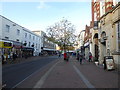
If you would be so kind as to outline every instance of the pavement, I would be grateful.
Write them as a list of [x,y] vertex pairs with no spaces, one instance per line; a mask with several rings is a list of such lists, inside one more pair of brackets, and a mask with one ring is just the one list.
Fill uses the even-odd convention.
[[71,56],[69,61],[67,62],[62,59],[64,58],[57,58],[59,59],[55,61],[46,66],[41,70],[38,71],[25,80],[21,83],[15,88],[118,88],[118,87],[120,88],[118,84],[119,84],[119,75],[117,71],[117,70],[108,71],[98,66],[96,66],[94,62],[89,62],[85,60],[84,59],[82,64],[81,64],[73,57]]

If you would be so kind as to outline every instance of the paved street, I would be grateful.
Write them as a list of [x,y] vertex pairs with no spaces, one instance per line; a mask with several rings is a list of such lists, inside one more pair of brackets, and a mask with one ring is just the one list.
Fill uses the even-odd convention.
[[29,60],[27,59],[25,62],[21,61],[23,62],[19,63],[8,65],[3,66],[2,71],[3,76],[2,79],[3,77],[3,82],[6,82],[7,88],[11,88],[14,87],[28,77],[35,72],[39,70],[49,63],[57,59],[59,57],[54,56],[51,56],[47,57],[39,57],[34,60],[35,59]]
[[56,61],[51,63],[43,68],[43,69],[33,74],[28,78],[22,82],[18,85],[17,84],[16,88],[118,88],[118,74],[116,70],[110,71],[105,70],[101,67],[96,66],[93,62],[88,62],[84,60],[82,65],[80,65],[78,61],[71,57],[70,61],[68,62],[66,62],[62,59],[64,58],[58,58],[60,59]]

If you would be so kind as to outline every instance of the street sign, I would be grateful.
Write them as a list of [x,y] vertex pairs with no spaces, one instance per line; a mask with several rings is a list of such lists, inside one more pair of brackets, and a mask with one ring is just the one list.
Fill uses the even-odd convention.
[[113,57],[111,56],[106,56],[106,62],[107,70],[111,70],[115,69]]

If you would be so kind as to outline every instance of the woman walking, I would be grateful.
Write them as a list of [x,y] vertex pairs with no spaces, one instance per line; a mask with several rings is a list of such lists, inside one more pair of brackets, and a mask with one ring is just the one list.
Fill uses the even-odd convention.
[[80,51],[79,58],[80,64],[82,64],[83,56],[83,55]]

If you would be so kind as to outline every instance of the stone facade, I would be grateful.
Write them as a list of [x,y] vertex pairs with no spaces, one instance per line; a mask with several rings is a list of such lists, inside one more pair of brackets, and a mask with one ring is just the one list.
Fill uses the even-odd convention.
[[100,18],[99,34],[99,42],[100,40],[99,45],[99,61],[102,65],[105,56],[113,56],[116,67],[117,67],[118,63],[119,65],[120,63],[118,62],[120,57],[119,46],[120,43],[117,41],[119,41],[119,37],[118,36],[120,32],[119,24],[118,24],[120,21],[120,13],[119,15],[120,9],[120,4],[119,4],[116,6],[110,11],[104,15]]

